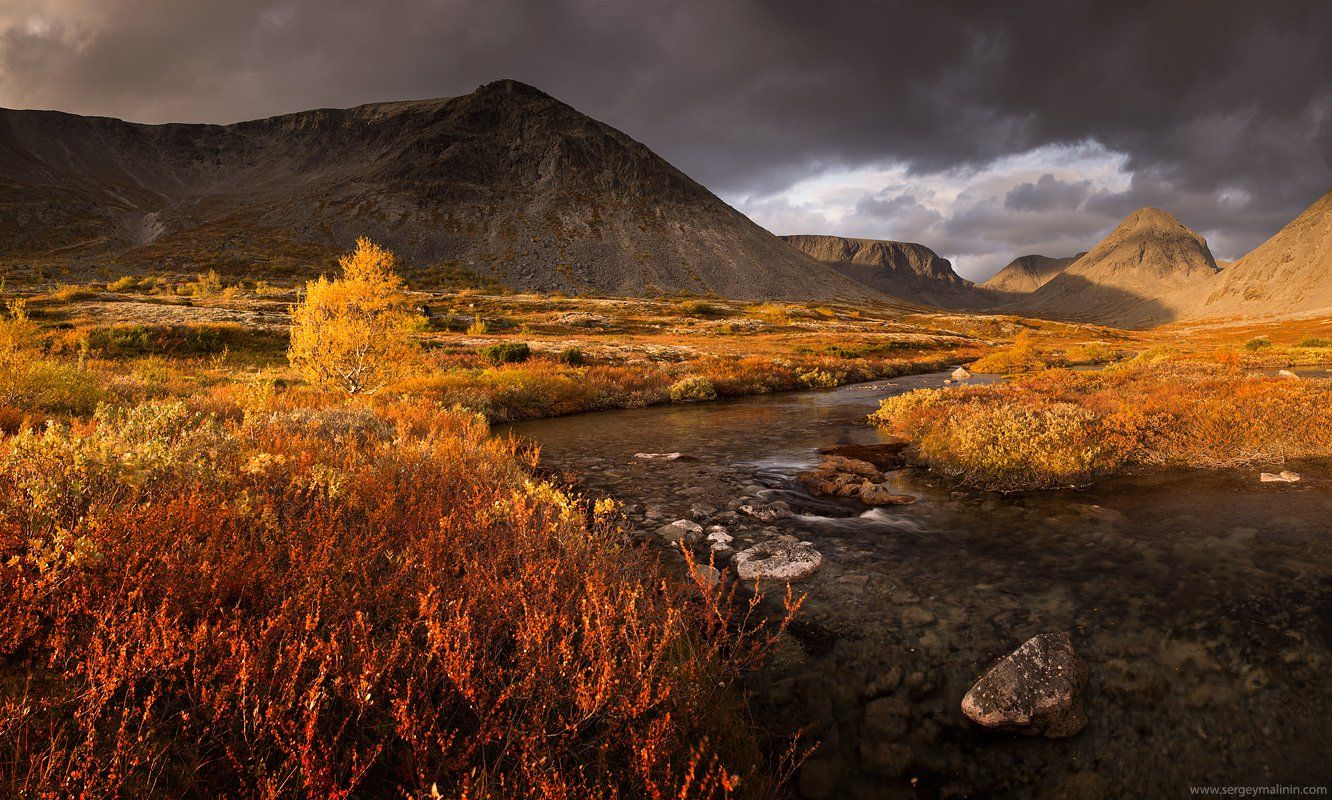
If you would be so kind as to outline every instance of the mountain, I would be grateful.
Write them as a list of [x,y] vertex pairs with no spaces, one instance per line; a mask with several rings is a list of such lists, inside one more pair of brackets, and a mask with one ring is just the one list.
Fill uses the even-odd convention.
[[913,243],[823,235],[788,235],[781,237],[796,249],[819,261],[827,264],[840,273],[876,290],[898,297],[944,308],[976,308],[985,304],[973,290],[973,284],[955,273],[950,262],[923,245]]
[[421,287],[463,275],[527,290],[636,295],[683,291],[741,298],[886,300],[882,296],[793,250],[630,137],[525,84],[504,79],[455,98],[315,110],[224,126],[196,124],[146,125],[46,111],[0,110],[0,266],[40,269],[219,271],[261,275],[318,273],[363,234],[399,253],[410,281]]
[[1331,190],[1268,240],[1224,270],[1198,297],[1187,315],[1194,318],[1233,316],[1253,317],[1323,313],[1332,314],[1332,192]]
[[1146,327],[1175,320],[1187,304],[1182,291],[1204,285],[1219,271],[1204,238],[1167,212],[1153,208],[1143,208],[1129,215],[1095,247],[1027,297],[1017,302],[1014,308],[1033,316],[1047,316],[1125,327]]
[[982,289],[1007,295],[1025,295],[1033,292],[1062,272],[1086,253],[1081,253],[1071,257],[1057,258],[1034,254],[1021,256],[1015,259],[993,276],[978,286]]

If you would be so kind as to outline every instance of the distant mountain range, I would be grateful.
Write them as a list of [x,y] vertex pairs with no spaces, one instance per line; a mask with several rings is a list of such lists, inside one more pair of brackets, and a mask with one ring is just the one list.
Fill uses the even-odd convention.
[[1032,293],[1062,272],[1085,253],[1080,253],[1075,256],[1058,258],[1035,254],[1021,256],[1015,259],[989,279],[979,285],[980,288],[1005,295],[1026,295]]
[[975,290],[974,284],[956,274],[950,262],[922,244],[821,235],[788,235],[781,237],[798,250],[832,267],[842,274],[883,293],[942,308],[979,308],[989,304],[986,298]]
[[145,125],[51,111],[0,110],[0,272],[58,277],[143,272],[190,273],[206,269],[258,278],[305,277],[325,271],[361,234],[399,253],[412,285],[433,289],[463,282],[500,284],[519,290],[613,295],[708,294],[741,299],[826,300],[995,311],[1140,327],[1183,319],[1332,313],[1332,191],[1256,250],[1220,271],[1204,239],[1165,211],[1140,208],[1088,252],[1071,257],[1021,256],[980,286],[957,275],[950,262],[922,244],[821,235],[775,237],[638,142],[526,84],[502,79],[461,97],[309,111],[230,125]]

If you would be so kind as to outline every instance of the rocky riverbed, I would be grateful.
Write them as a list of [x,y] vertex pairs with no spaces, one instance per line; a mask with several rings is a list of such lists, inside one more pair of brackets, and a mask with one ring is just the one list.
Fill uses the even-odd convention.
[[[819,447],[884,443],[863,420],[884,395],[947,379],[942,373],[832,391],[603,413],[525,423],[512,429],[541,443],[545,466],[593,492],[611,494],[623,503],[628,534],[669,554],[668,542],[686,540],[735,580],[737,566],[787,553],[807,598],[801,617],[750,687],[754,711],[775,739],[801,729],[820,746],[797,774],[793,792],[804,798],[982,797],[1154,797],[1187,794],[1189,785],[1327,784],[1332,740],[1332,685],[1326,680],[1332,617],[1332,471],[1320,464],[1288,465],[1304,477],[1299,483],[1259,483],[1257,471],[1120,478],[1091,490],[1008,497],[955,491],[918,472],[890,471],[884,478],[893,492],[916,498],[911,505],[870,507],[856,497],[816,497],[798,476],[825,461]],[[1065,633],[1086,664],[1085,727],[1062,739],[986,731],[962,714],[962,699],[982,674],[1035,635]]]

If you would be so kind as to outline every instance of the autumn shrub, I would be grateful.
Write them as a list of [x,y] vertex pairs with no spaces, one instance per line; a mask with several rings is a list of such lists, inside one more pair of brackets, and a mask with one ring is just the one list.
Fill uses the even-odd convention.
[[531,357],[531,350],[529,345],[523,342],[503,341],[478,348],[478,354],[487,361],[494,365],[523,363]]
[[96,294],[93,290],[85,286],[66,284],[53,289],[45,295],[45,299],[60,302],[75,302],[94,298]]
[[583,350],[575,347],[569,347],[561,351],[558,355],[557,359],[560,363],[571,366],[584,366],[587,362],[587,357]]
[[1303,348],[1332,348],[1332,339],[1321,337],[1307,337],[1299,342],[1297,346]]
[[972,371],[984,374],[1010,374],[1044,369],[1050,366],[1048,359],[1036,347],[1029,332],[1024,330],[1018,334],[1009,347],[988,354],[974,362],[971,366]]
[[1267,336],[1260,336],[1252,338],[1245,342],[1244,347],[1251,352],[1255,352],[1272,347],[1273,345],[1272,341]]
[[799,373],[799,381],[802,388],[815,389],[821,389],[834,388],[842,382],[834,372],[818,368]]
[[391,404],[381,397],[376,412],[362,407],[280,407],[218,416],[181,401],[145,403],[0,439],[0,794],[7,797],[464,798],[712,798],[765,788],[756,742],[735,709],[734,681],[762,652],[769,635],[731,615],[732,599],[703,582],[666,579],[644,551],[626,549],[610,522],[556,487],[533,480],[510,442],[490,437],[482,419],[425,402]]
[[696,374],[682,379],[671,385],[669,389],[669,395],[672,402],[681,403],[703,401],[717,399],[717,390],[708,378]]
[[1000,490],[1030,489],[1087,483],[1132,467],[1217,468],[1332,455],[1332,382],[1325,380],[1289,381],[1218,365],[1162,360],[1132,362],[1095,372],[1048,370],[1004,384],[941,390],[919,390],[885,400],[873,418],[890,431],[911,441],[916,460],[965,484]]
[[20,360],[0,361],[0,405],[44,415],[80,415],[90,413],[105,396],[101,381],[89,371],[75,364],[53,359],[29,358]]
[[676,308],[681,315],[693,317],[702,317],[706,318],[720,316],[723,312],[719,307],[712,303],[701,300],[686,300],[679,303]]

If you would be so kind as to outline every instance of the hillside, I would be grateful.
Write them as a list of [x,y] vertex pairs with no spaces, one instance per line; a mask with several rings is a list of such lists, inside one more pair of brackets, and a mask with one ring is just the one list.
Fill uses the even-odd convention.
[[458,280],[497,282],[517,289],[637,295],[677,292],[710,293],[737,298],[822,299],[885,299],[788,247],[632,138],[516,81],[498,81],[456,98],[309,111],[230,125],[145,125],[52,112],[0,110],[0,267],[50,271],[216,270],[259,276],[318,273],[359,235],[368,235],[404,257],[408,277],[423,287]]
[[955,273],[950,262],[923,245],[913,243],[823,235],[789,235],[781,237],[798,250],[832,267],[840,273],[876,290],[898,297],[944,308],[978,308],[986,303],[973,291],[973,284]]
[[1080,253],[1071,257],[1057,258],[1034,254],[1021,256],[1015,259],[993,276],[979,285],[979,288],[1008,295],[1024,295],[1032,293],[1066,269],[1086,253]]
[[1013,307],[1026,314],[1126,327],[1145,327],[1178,319],[1184,308],[1183,290],[1201,286],[1218,273],[1217,267],[1204,238],[1167,212],[1151,207],[1133,212],[1089,252]]
[[1256,317],[1332,313],[1332,192],[1331,190],[1264,243],[1237,261],[1214,279],[1189,309],[1188,317],[1205,318],[1228,316]]

